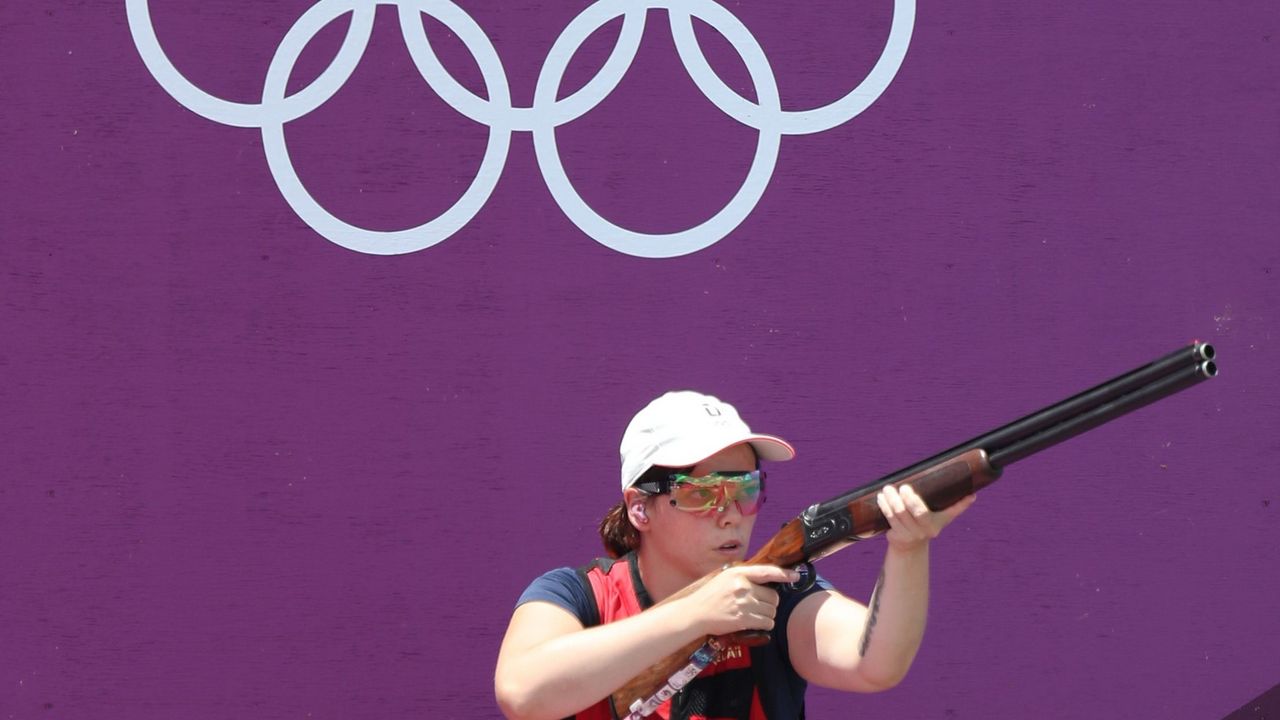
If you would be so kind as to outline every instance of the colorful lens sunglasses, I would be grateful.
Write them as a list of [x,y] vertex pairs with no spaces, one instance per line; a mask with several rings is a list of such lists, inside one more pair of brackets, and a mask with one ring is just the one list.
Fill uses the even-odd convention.
[[764,501],[764,482],[767,474],[760,470],[747,472],[714,472],[699,477],[681,473],[671,473],[666,478],[636,484],[636,488],[650,494],[671,494],[670,504],[677,509],[702,516],[725,512],[730,502],[736,503],[741,514],[747,516],[756,515]]

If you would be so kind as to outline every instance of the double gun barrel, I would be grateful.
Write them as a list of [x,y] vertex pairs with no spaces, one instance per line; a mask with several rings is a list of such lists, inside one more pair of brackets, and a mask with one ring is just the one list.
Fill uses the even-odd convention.
[[996,480],[1004,467],[1123,415],[1216,376],[1215,350],[1210,344],[1197,341],[1149,363],[882,478],[807,509],[800,517],[805,530],[805,555],[811,560],[830,553],[827,546],[872,535],[889,528],[873,501],[876,493],[885,485],[909,482],[936,511]]

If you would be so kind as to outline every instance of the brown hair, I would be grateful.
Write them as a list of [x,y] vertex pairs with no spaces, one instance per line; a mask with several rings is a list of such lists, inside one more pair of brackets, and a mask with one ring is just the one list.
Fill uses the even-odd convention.
[[618,558],[640,547],[640,534],[631,524],[627,515],[627,507],[624,499],[609,509],[600,523],[599,530],[604,547],[609,557]]

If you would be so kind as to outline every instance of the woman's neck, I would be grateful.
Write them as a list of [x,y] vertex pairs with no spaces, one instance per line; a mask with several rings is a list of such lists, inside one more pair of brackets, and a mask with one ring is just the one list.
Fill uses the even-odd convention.
[[653,603],[659,603],[698,579],[680,570],[662,558],[656,551],[642,546],[636,553],[639,574]]

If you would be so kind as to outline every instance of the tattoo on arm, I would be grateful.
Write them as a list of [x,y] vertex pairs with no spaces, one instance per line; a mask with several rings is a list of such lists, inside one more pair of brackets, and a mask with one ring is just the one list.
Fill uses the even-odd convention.
[[859,657],[865,657],[873,630],[877,622],[877,619],[880,603],[881,592],[885,581],[885,570],[882,568],[870,601],[869,614],[863,634],[859,649]]

